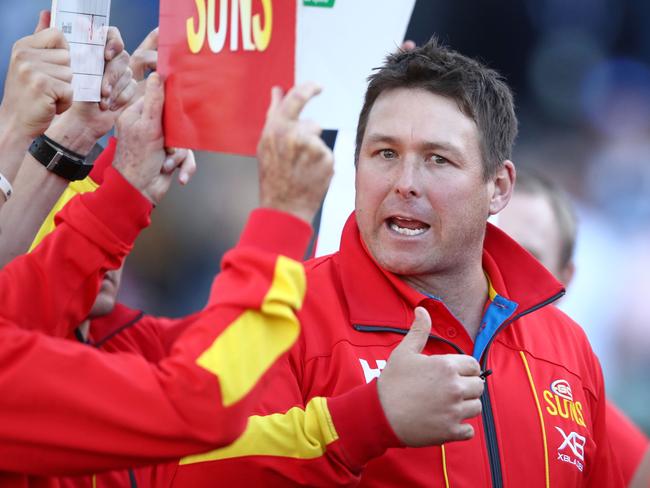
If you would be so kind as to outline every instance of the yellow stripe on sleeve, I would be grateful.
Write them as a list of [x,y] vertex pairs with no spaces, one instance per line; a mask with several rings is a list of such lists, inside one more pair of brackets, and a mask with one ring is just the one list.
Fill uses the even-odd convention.
[[33,242],[30,247],[28,252],[30,252],[50,233],[54,230],[55,226],[54,221],[55,216],[71,199],[80,194],[94,191],[99,187],[90,177],[86,177],[85,179],[78,181],[71,182],[53,207],[41,226]]
[[205,453],[182,458],[179,464],[183,465],[248,456],[273,456],[300,459],[312,459],[320,457],[325,453],[327,446],[338,439],[338,435],[334,427],[325,398],[317,397],[309,401],[305,409],[294,407],[283,414],[273,414],[265,416],[251,416],[244,432],[232,445]]
[[524,365],[531,389],[537,408],[541,429],[544,453],[545,471],[545,484],[546,488],[550,488],[550,481],[549,466],[548,451],[546,430],[542,411],[532,375],[525,355],[523,351],[520,351],[520,355]]
[[294,312],[302,307],[306,288],[306,279],[302,263],[280,255],[276,262],[272,284],[264,299],[260,310],[247,310],[215,339],[214,343],[196,360],[198,365],[218,376],[224,405],[228,407],[240,400],[250,391],[281,354],[285,352],[294,344],[300,333],[300,324]]

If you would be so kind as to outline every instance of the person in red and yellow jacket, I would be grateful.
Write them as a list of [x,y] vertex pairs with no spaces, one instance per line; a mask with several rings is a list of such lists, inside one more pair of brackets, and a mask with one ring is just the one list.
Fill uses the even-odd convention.
[[[101,188],[73,200],[58,214],[59,228],[31,253],[15,259],[0,272],[3,305],[0,314],[0,390],[4,392],[0,401],[0,486],[59,486],[58,479],[32,479],[27,476],[85,473],[160,461],[232,442],[245,427],[253,400],[265,390],[265,382],[276,361],[295,341],[301,328],[295,314],[302,304],[306,285],[300,259],[307,246],[310,234],[309,222],[317,210],[332,173],[332,160],[327,157],[300,158],[305,150],[318,157],[321,140],[311,131],[301,132],[301,148],[293,158],[267,158],[261,163],[263,174],[260,184],[262,208],[253,213],[237,247],[225,256],[221,273],[215,280],[208,305],[174,345],[170,354],[155,365],[135,354],[105,354],[88,347],[44,335],[65,337],[84,320],[97,296],[101,275],[108,269],[118,268],[140,229],[147,224],[150,210],[168,190],[174,168],[163,168],[165,157],[161,122],[164,94],[160,78],[154,74],[147,81],[145,95],[120,117],[121,140],[113,168],[108,168]],[[276,99],[278,111],[304,98],[306,88]]]
[[[517,187],[510,204],[498,215],[498,225],[539,260],[558,280],[568,287],[573,279],[575,268],[573,256],[577,234],[577,221],[573,207],[567,196],[549,180],[536,172],[519,171],[517,178]],[[607,431],[613,451],[619,461],[626,486],[646,487],[650,485],[650,443],[646,435],[610,401],[607,401]]]
[[[339,252],[307,263],[309,289],[298,317],[303,325],[301,338],[282,364],[286,370],[272,385],[275,394],[259,403],[242,437],[226,448],[184,458],[173,470],[168,486],[208,486],[212,478],[233,486],[295,486],[550,487],[623,487],[621,472],[607,440],[604,384],[600,366],[582,329],[551,304],[565,293],[562,284],[512,239],[485,221],[508,205],[515,181],[515,168],[510,159],[517,128],[511,92],[498,74],[474,60],[439,45],[434,38],[424,46],[389,56],[385,65],[371,76],[357,131],[356,174],[356,210],[345,226]],[[434,397],[408,397],[385,387],[400,374],[404,390],[423,375],[431,379]],[[479,372],[487,380],[476,411],[473,386],[461,388],[460,379],[472,378]],[[426,308],[432,323],[412,322],[415,306]],[[296,424],[313,424],[308,436],[300,436]],[[397,422],[399,412],[410,410],[412,423]],[[458,411],[473,412],[468,421],[458,424]],[[324,408],[330,421],[325,426],[317,421]],[[338,404],[339,398],[355,395],[355,403]],[[378,403],[384,407],[387,423],[380,422]],[[408,363],[406,353],[422,353]],[[429,415],[428,430],[418,421]],[[452,363],[461,356],[467,363]],[[420,448],[395,448],[401,444]]]
[[[279,89],[273,89],[272,102],[259,146],[261,176],[262,203],[290,212],[309,222],[319,199],[313,197],[331,177],[322,170],[331,166],[332,153],[318,136],[320,129],[311,122],[297,120],[304,103],[319,91],[313,84],[295,88],[285,97]],[[16,187],[16,196],[0,217],[4,229],[11,229],[13,238],[0,244],[0,262],[6,262],[7,258],[24,252],[53,203],[63,194],[50,217],[74,195],[96,189],[101,171],[99,162],[89,179],[71,184],[64,193],[60,179],[44,170],[34,159],[28,156],[25,160]],[[99,320],[84,321],[79,328],[75,322],[58,323],[55,329],[52,323],[32,324],[47,333],[71,334],[73,329],[78,338],[106,351],[134,352],[152,361],[163,358],[182,330],[192,322],[190,317],[171,325],[167,321],[145,316],[118,306],[113,312]],[[147,483],[157,484],[157,480],[164,480],[165,470],[140,469],[135,472],[118,471],[74,478],[29,479],[30,486],[95,487]],[[461,378],[453,382],[475,400],[473,405],[452,415],[442,430],[457,428],[459,421],[476,413],[482,385],[475,362],[457,358],[448,362],[455,367],[463,364],[474,372],[472,378]],[[329,410],[346,409],[346,404],[354,404],[357,396],[353,394],[339,398],[331,404],[310,409],[311,417],[297,417],[298,437],[313,436],[313,429],[331,423]],[[403,397],[418,396],[423,400],[412,404],[426,403],[437,396],[431,388],[432,382],[426,374],[403,389],[398,374],[392,382],[386,381],[383,390],[392,391],[395,387]],[[145,65],[155,69],[156,31],[153,31],[133,56],[143,61],[131,66],[137,80],[143,79]],[[118,280],[108,273],[90,314],[105,314],[112,303]],[[71,117],[76,123],[57,123],[55,139],[86,144],[86,131],[78,132],[79,121]],[[376,414],[367,418],[365,431],[386,431],[386,418],[373,385],[371,389]],[[268,222],[274,229],[259,228],[268,236],[285,234],[286,245],[298,245],[301,239],[269,217]],[[171,156],[172,166],[181,166],[179,180],[183,183],[189,169],[178,151]],[[393,422],[413,423],[409,410],[392,407]],[[416,423],[423,431],[440,428],[427,415]],[[412,364],[420,359],[416,351],[406,351],[403,360],[404,364]],[[51,219],[40,229],[39,238],[51,231]],[[127,145],[142,145],[126,131]],[[435,369],[440,361],[433,360],[431,365],[419,365],[422,370]],[[103,160],[108,160],[116,145],[113,139]],[[93,472],[92,463],[73,471]],[[367,442],[366,437],[353,434],[350,439]],[[246,347],[247,341],[243,340],[232,346]],[[363,425],[365,418],[359,417],[357,424]],[[123,364],[118,360],[114,366],[119,369]],[[96,118],[90,117],[89,124],[94,125]],[[100,125],[105,128],[105,120],[101,117]],[[466,435],[462,429],[456,436]],[[122,449],[108,445],[106,449]],[[399,443],[391,436],[391,443]],[[147,473],[154,474],[149,481]],[[60,472],[70,472],[65,467]]]

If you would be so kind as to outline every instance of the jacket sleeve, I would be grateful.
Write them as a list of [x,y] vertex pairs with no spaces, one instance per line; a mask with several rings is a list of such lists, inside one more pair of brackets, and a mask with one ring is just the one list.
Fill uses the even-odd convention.
[[0,391],[4,392],[0,402],[0,470],[40,475],[73,474],[159,462],[229,444],[244,430],[253,405],[259,397],[266,372],[295,342],[300,329],[295,313],[301,307],[306,285],[304,271],[299,261],[305,251],[311,230],[308,225],[288,215],[268,210],[258,210],[253,213],[238,245],[224,257],[221,274],[216,277],[214,288],[224,290],[212,297],[209,304],[197,320],[174,344],[170,356],[155,365],[138,356],[126,353],[107,354],[82,345],[26,331],[5,320],[0,321]]
[[607,430],[608,421],[604,381],[600,364],[585,337],[586,350],[592,357],[592,377],[596,379],[597,391],[597,396],[594,401],[593,410],[593,437],[597,447],[596,457],[591,463],[591,468],[587,478],[586,486],[594,488],[603,487],[625,487],[619,461],[614,453]]
[[53,336],[66,336],[85,319],[96,298],[101,278],[106,270],[118,268],[130,250],[137,235],[148,223],[152,205],[112,167],[105,184],[96,192],[84,194],[67,205],[56,217],[58,229],[46,237],[42,244],[29,254],[18,257],[6,266],[0,273],[1,306],[0,317],[11,323],[26,329],[39,330]]
[[276,374],[268,388],[273,392],[264,398],[263,406],[257,408],[258,414],[250,417],[245,432],[232,444],[224,448],[182,458],[174,479],[183,480],[183,471],[194,465],[209,472],[210,476],[223,481],[224,485],[237,486],[246,483],[257,486],[274,487],[309,486],[313,487],[354,486],[358,484],[364,467],[370,460],[383,454],[387,448],[401,445],[388,423],[379,400],[376,381],[355,388],[339,396],[327,398],[314,397],[305,402],[300,401],[300,392],[289,362],[284,361],[284,374]]
[[644,455],[648,450],[650,443],[646,435],[621,411],[612,402],[607,401],[607,433],[614,453],[619,462],[625,483],[625,486],[629,486],[643,459]]

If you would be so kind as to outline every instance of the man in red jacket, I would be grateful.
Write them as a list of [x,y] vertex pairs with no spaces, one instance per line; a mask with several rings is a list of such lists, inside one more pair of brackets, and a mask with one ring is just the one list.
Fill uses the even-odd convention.
[[[58,228],[34,253],[13,260],[0,273],[2,300],[0,315],[0,467],[0,486],[56,486],[53,480],[29,480],[25,475],[89,472],[163,460],[232,442],[244,428],[253,398],[262,393],[267,372],[296,339],[300,329],[295,314],[305,294],[304,271],[298,260],[304,254],[310,234],[309,223],[319,206],[332,173],[331,156],[313,126],[303,131],[297,118],[303,103],[318,91],[312,86],[303,86],[285,96],[276,93],[273,109],[294,125],[294,152],[272,153],[262,161],[261,200],[263,208],[255,212],[236,249],[225,257],[222,274],[214,281],[214,293],[207,307],[165,357],[156,364],[134,354],[107,355],[78,344],[47,337],[38,331],[63,338],[86,317],[97,296],[101,275],[120,266],[140,230],[149,223],[149,212],[169,189],[175,167],[164,168],[166,156],[161,123],[164,95],[161,78],[154,74],[147,80],[145,94],[120,117],[122,138],[113,167],[106,170],[105,181],[99,191],[76,198],[57,216]],[[46,96],[33,101],[41,109],[23,114],[19,105],[10,112],[0,111],[0,128],[22,116],[18,127],[48,123],[38,117],[54,117],[49,97],[55,106],[62,95],[48,85],[54,81],[44,78]],[[0,146],[19,152],[20,145],[9,140],[0,133]],[[40,35],[60,40],[60,33],[50,31]],[[20,84],[10,85],[21,94]]]
[[[339,252],[307,263],[309,290],[299,315],[304,332],[283,365],[291,381],[273,382],[274,395],[260,402],[242,437],[230,447],[182,459],[169,476],[175,486],[208,486],[209,479],[221,479],[234,486],[360,486],[543,487],[619,487],[623,483],[607,439],[604,386],[600,367],[582,330],[551,304],[565,293],[562,284],[508,236],[485,221],[503,209],[511,197],[516,172],[510,158],[517,127],[511,92],[496,72],[431,40],[424,46],[389,56],[384,66],[371,76],[357,131],[356,172],[356,210],[345,226]],[[437,396],[432,399],[407,399],[384,388],[405,367],[404,350],[424,351],[410,373],[416,379],[433,360],[448,360],[429,373]],[[479,409],[473,410],[473,392],[450,380],[472,377],[479,365],[486,382]],[[326,408],[330,421],[326,427],[315,422],[309,437],[295,437],[295,419],[317,419],[315,411]],[[424,307],[431,316],[431,330],[410,328],[415,306]],[[454,425],[452,430],[423,429],[414,421],[426,412],[436,425]],[[407,408],[414,412],[413,424],[396,423],[394,413]],[[365,428],[378,413],[377,400],[386,407],[387,425],[377,421],[371,429]],[[460,425],[454,414],[480,411]],[[355,395],[355,404],[337,402],[337,398]],[[477,363],[452,363],[452,358],[466,358]],[[397,448],[406,444],[423,448]]]
[[[531,253],[560,281],[568,288],[574,275],[575,267],[573,259],[577,230],[577,222],[572,205],[567,196],[549,180],[535,173],[519,171],[517,178],[517,187],[509,205],[499,215],[498,225]],[[607,401],[607,430],[614,453],[619,461],[626,486],[648,487],[650,483],[650,444],[645,434],[613,404]]]
[[[426,337],[426,314],[421,313],[409,340],[405,341],[402,353],[392,369],[394,380],[384,381],[384,391],[392,392],[389,396],[405,399],[406,407],[381,405],[374,386],[368,390],[371,394],[374,415],[356,418],[355,427],[365,432],[376,430],[387,433],[388,442],[397,443],[385,419],[385,412],[391,416],[394,425],[406,425],[442,438],[466,438],[469,434],[459,421],[475,414],[480,408],[478,397],[482,391],[482,381],[478,376],[478,364],[470,358],[457,357],[422,361],[417,345],[407,346]],[[273,92],[271,105],[259,149],[263,195],[262,202],[279,209],[290,211],[300,218],[309,220],[313,214],[313,197],[328,181],[327,175],[315,170],[327,167],[332,154],[318,137],[318,129],[312,124],[297,120],[302,107],[318,90],[312,84],[293,89],[285,98],[277,88]],[[165,357],[182,328],[190,324],[190,319],[170,327],[168,321],[152,319],[138,320],[139,315],[118,307],[117,312],[91,324],[90,336],[95,345],[107,351],[136,352],[152,362]],[[232,357],[225,362],[232,365],[231,371],[249,371],[252,365],[268,362],[269,356],[276,348],[271,337],[257,337],[252,330],[244,336],[229,334],[231,342],[227,353],[216,354],[214,359]],[[307,416],[298,414],[293,420],[297,438],[312,438],[316,428],[325,433],[331,422],[330,411],[345,410],[356,403],[356,391],[335,399],[330,403],[318,402],[313,404]],[[282,245],[295,253],[303,240],[300,233],[293,232],[277,218],[267,214],[264,219],[253,219],[250,227],[260,233],[260,244],[283,234]],[[466,376],[442,379],[463,395],[448,402],[449,418],[440,418],[440,412],[434,411],[432,416],[420,406],[436,400],[441,396],[434,388],[440,375],[434,373],[442,368],[462,370]],[[220,278],[215,284],[211,301],[231,300],[234,294],[254,298],[254,293],[232,278],[236,271],[226,264],[224,275],[230,278]],[[68,471],[93,472],[95,465],[85,455],[70,461],[63,452],[54,465],[60,473]],[[68,486],[93,486],[98,478],[34,480],[34,484],[47,483]],[[132,454],[138,447],[122,442],[114,445],[110,438],[96,440],[108,454],[128,449]],[[121,160],[119,147],[147,147],[140,141],[134,141],[128,127],[120,127],[120,134],[128,141],[118,146],[117,160]],[[78,324],[67,320],[54,329],[44,328],[45,333],[69,334]],[[45,188],[44,199],[51,199],[58,193],[47,184],[53,175],[41,175]],[[124,473],[114,473],[98,479],[109,483],[127,479]],[[354,444],[357,438],[362,445],[368,444],[368,438],[355,432],[345,442]],[[107,455],[103,467],[117,467],[125,463]],[[129,459],[137,460],[154,459],[149,448]],[[259,344],[258,338],[265,342],[265,351],[251,351],[250,343]],[[175,449],[182,449],[186,442],[193,442],[194,432],[189,434]],[[200,314],[200,320],[210,322],[210,311],[211,306]],[[155,471],[155,480],[165,480],[166,469]],[[52,472],[51,466],[41,466],[37,472]],[[116,429],[120,423],[109,422],[108,431]],[[124,366],[118,358],[114,366],[117,371]],[[230,280],[232,288],[216,285]],[[104,295],[99,300],[111,302],[114,298]],[[25,471],[33,471],[34,467],[27,462]],[[112,143],[104,163],[116,146]],[[16,190],[33,191],[33,185]],[[239,383],[245,385],[250,381],[240,377]],[[166,446],[162,443],[156,448],[165,452]],[[86,189],[92,189],[96,184],[89,181]],[[279,311],[274,305],[264,312]],[[148,414],[156,409],[140,409]],[[232,364],[233,355],[241,358]],[[250,239],[246,239],[248,247],[254,244]],[[42,204],[35,212],[44,212]],[[238,271],[245,278],[251,274]],[[270,201],[265,195],[276,195]],[[242,348],[251,354],[240,354]],[[126,400],[127,407],[132,400],[129,396]],[[81,447],[84,439],[76,439]],[[249,366],[234,364],[243,361]],[[258,235],[251,230],[247,236]],[[24,224],[19,231],[26,233]],[[419,374],[412,378],[415,368]],[[304,450],[297,441],[296,447]],[[283,274],[274,277],[274,282]]]

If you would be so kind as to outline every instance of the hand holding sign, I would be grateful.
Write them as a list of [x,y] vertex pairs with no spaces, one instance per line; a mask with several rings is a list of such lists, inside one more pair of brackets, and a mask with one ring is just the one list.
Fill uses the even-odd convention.
[[311,223],[320,206],[333,174],[333,153],[320,138],[321,128],[313,121],[299,119],[300,113],[308,102],[322,90],[312,82],[294,87],[284,97],[280,88],[276,87],[272,88],[272,99],[267,115],[266,123],[258,147],[258,157],[260,168],[260,197],[262,206],[285,211]]
[[190,175],[194,173],[195,167],[194,157],[187,157],[179,152],[176,157],[168,158],[164,146],[162,126],[162,115],[165,96],[162,83],[158,74],[153,73],[147,80],[144,97],[140,98],[123,113],[118,121],[118,127],[120,134],[115,160],[113,165],[124,177],[148,199],[154,204],[158,204],[167,192],[173,179],[172,173],[174,168],[164,167],[165,162],[169,160],[180,166],[180,171]]

